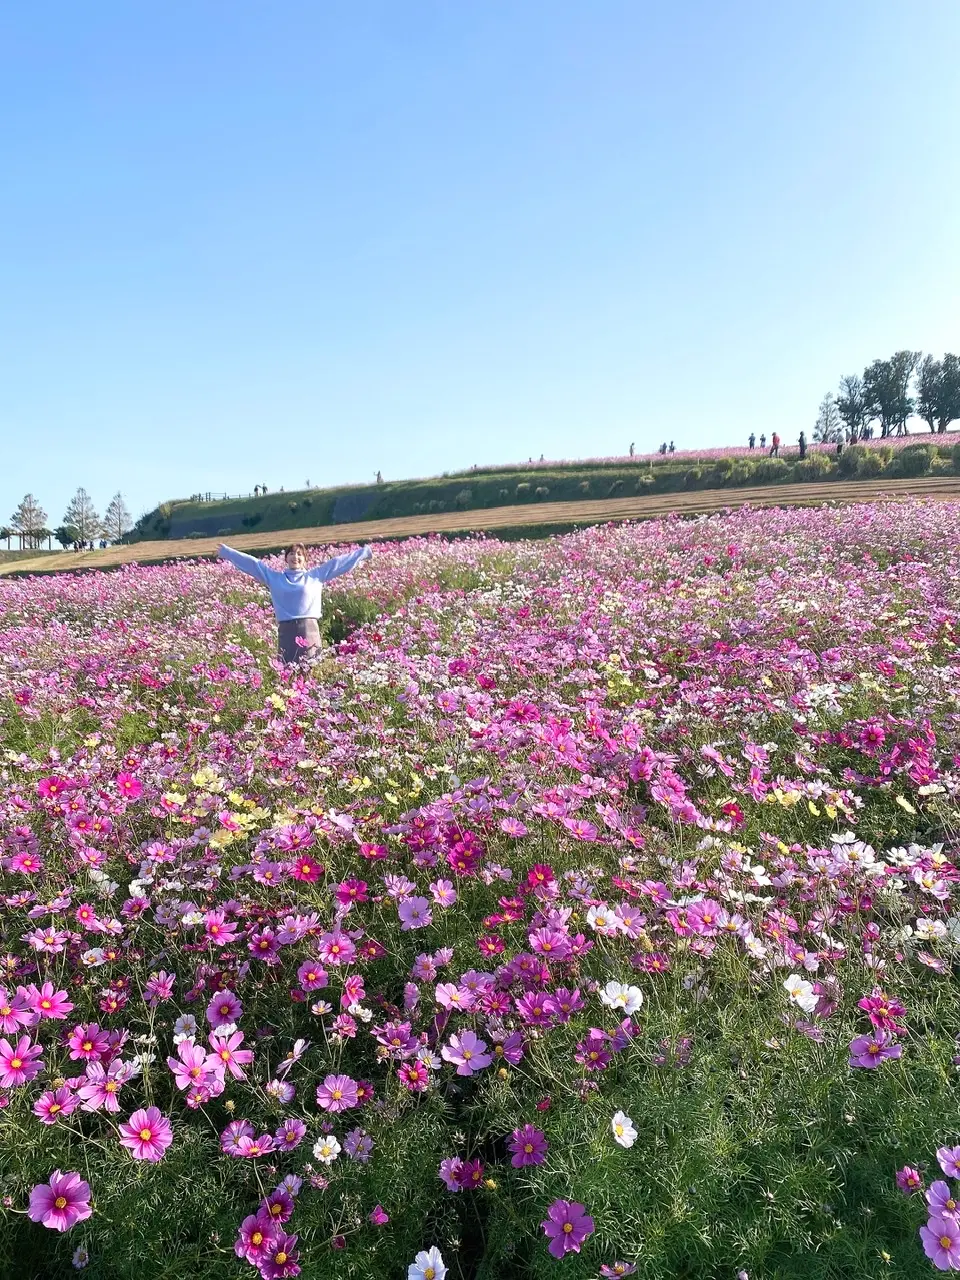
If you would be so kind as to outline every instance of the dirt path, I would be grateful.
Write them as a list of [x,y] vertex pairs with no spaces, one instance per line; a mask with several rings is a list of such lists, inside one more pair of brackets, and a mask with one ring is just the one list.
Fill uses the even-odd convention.
[[[577,523],[591,524],[630,519],[645,519],[677,513],[683,515],[707,514],[743,506],[787,506],[921,498],[960,501],[960,477],[928,477],[908,480],[801,483],[591,500],[514,505],[455,513],[445,513],[290,530],[231,535],[230,546],[248,551],[266,550],[296,541],[319,545],[442,533],[485,531],[530,526]],[[82,553],[48,553],[0,564],[0,573],[106,568],[122,564],[211,555],[223,539],[205,538],[143,542]]]

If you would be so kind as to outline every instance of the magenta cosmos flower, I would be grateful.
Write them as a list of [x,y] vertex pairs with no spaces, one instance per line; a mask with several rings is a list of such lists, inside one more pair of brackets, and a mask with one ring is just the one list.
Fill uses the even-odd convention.
[[849,1063],[850,1067],[877,1068],[885,1059],[900,1058],[902,1051],[902,1046],[893,1043],[893,1037],[884,1029],[877,1029],[870,1035],[854,1038],[849,1047]]
[[924,1249],[928,1257],[939,1270],[960,1269],[960,1226],[954,1221],[947,1218],[934,1216],[929,1219],[926,1225],[920,1228],[920,1234]]
[[169,1120],[154,1106],[133,1112],[128,1122],[120,1124],[121,1144],[129,1150],[135,1159],[157,1162],[162,1159],[166,1150],[172,1142],[172,1127]]
[[951,1177],[960,1177],[960,1146],[948,1147],[944,1146],[938,1149],[936,1153],[938,1162],[944,1173]]
[[528,1124],[519,1129],[514,1130],[508,1143],[509,1148],[513,1154],[511,1161],[512,1166],[516,1168],[532,1165],[539,1165],[544,1161],[548,1148],[548,1143],[543,1132]]
[[923,1187],[923,1178],[918,1170],[910,1166],[903,1166],[896,1174],[896,1185],[904,1194],[908,1195]]
[[441,1055],[446,1061],[456,1065],[458,1075],[468,1076],[492,1063],[492,1056],[486,1052],[487,1048],[486,1042],[476,1036],[474,1032],[467,1030],[458,1035],[451,1035],[449,1043],[442,1047]]
[[557,1258],[562,1258],[567,1252],[579,1252],[581,1243],[594,1231],[594,1221],[586,1212],[584,1204],[558,1199],[548,1208],[548,1217],[540,1224],[550,1242],[548,1246],[550,1253]]
[[0,1087],[7,1088],[18,1087],[31,1080],[39,1073],[43,1065],[42,1058],[42,1046],[32,1044],[29,1036],[21,1036],[13,1046],[6,1038],[0,1039]]
[[41,1223],[45,1226],[62,1232],[68,1230],[76,1223],[90,1217],[92,1212],[90,1205],[90,1186],[75,1172],[62,1173],[58,1168],[51,1176],[49,1183],[36,1185],[30,1193],[29,1216],[32,1221]]
[[317,1088],[317,1103],[323,1109],[334,1113],[343,1111],[360,1105],[356,1082],[346,1075],[329,1074]]

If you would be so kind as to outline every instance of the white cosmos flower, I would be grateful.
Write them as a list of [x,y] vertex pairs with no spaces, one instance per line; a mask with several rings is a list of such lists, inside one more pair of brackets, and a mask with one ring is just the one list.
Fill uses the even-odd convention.
[[640,1008],[643,1002],[643,994],[639,988],[611,980],[599,993],[602,1003],[613,1010],[621,1010],[629,1016]]
[[329,1165],[336,1159],[341,1150],[341,1146],[336,1138],[332,1135],[323,1135],[315,1144],[313,1148],[313,1154],[316,1159],[325,1164]]
[[435,1245],[428,1250],[421,1251],[417,1254],[415,1262],[408,1266],[408,1280],[444,1280],[447,1270],[439,1250]]
[[633,1146],[637,1138],[638,1134],[631,1119],[623,1111],[618,1110],[611,1119],[611,1127],[615,1141],[624,1148],[629,1148]]
[[783,987],[787,991],[790,1001],[807,1013],[812,1013],[817,1003],[818,998],[814,993],[812,984],[795,973],[789,976],[784,982]]
[[193,1041],[197,1035],[198,1027],[196,1018],[188,1013],[178,1017],[174,1025],[173,1043],[177,1045],[185,1041]]

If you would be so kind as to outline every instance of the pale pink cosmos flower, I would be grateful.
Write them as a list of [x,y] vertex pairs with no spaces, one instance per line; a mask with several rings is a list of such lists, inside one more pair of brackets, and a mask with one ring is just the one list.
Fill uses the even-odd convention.
[[457,1066],[457,1075],[468,1076],[490,1065],[493,1060],[492,1056],[486,1052],[487,1048],[486,1042],[479,1038],[471,1030],[466,1030],[457,1035],[451,1035],[449,1042],[441,1048],[441,1058]]

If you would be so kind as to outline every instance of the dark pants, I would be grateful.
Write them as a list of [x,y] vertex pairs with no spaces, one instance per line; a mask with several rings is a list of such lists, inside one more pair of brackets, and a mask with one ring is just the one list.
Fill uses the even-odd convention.
[[278,642],[279,656],[284,663],[291,664],[305,663],[317,659],[321,653],[321,639],[317,618],[302,618],[278,622]]

